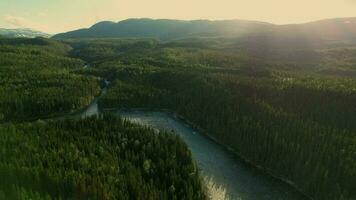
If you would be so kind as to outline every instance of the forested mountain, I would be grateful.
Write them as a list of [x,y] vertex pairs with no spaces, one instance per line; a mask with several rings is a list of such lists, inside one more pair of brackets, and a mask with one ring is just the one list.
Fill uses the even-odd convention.
[[50,34],[44,33],[39,31],[28,29],[8,29],[0,28],[0,36],[8,37],[13,38],[28,38],[43,37],[47,38],[50,37]]
[[98,23],[87,29],[83,29],[55,35],[55,39],[71,38],[155,38],[163,40],[169,40],[193,37],[225,37],[240,38],[242,43],[247,42],[246,46],[262,43],[261,45],[272,45],[271,48],[275,47],[286,46],[290,47],[294,45],[304,48],[317,45],[321,46],[328,45],[344,45],[350,43],[355,43],[356,33],[356,18],[342,18],[340,19],[331,19],[302,24],[284,25],[275,25],[267,23],[254,21],[236,20],[215,21],[203,20],[188,21],[159,19],[160,20],[146,19],[130,19],[122,21],[116,23],[107,21]]
[[[339,19],[333,19],[317,21],[303,24],[280,25],[275,27],[272,31],[267,31],[256,33],[252,33],[247,36],[237,39],[237,44],[247,49],[258,51],[272,51],[278,49],[296,50],[301,49],[330,48],[331,47],[342,47],[351,46],[356,44],[356,18],[341,18]],[[269,54],[273,56],[273,52]]]
[[260,31],[267,30],[273,27],[273,25],[267,23],[252,21],[235,20],[217,21],[200,20],[190,21],[175,20],[161,19],[157,20],[149,19],[129,19],[116,23],[107,21],[105,22],[100,22],[87,29],[83,29],[66,33],[54,35],[54,38],[113,38],[117,37],[130,38],[155,38],[165,40],[169,40],[190,37],[210,37],[243,35],[253,31],[255,32]]
[[[356,198],[356,145],[355,141],[356,61],[355,56],[356,46],[352,45],[353,36],[339,32],[325,34],[317,33],[312,38],[320,38],[320,45],[307,43],[297,46],[287,38],[288,43],[257,43],[253,38],[268,34],[261,32],[238,38],[186,38],[169,41],[139,38],[66,39],[58,40],[40,38],[30,39],[0,39],[0,133],[5,139],[0,141],[0,161],[1,179],[0,196],[29,197],[64,199],[68,197],[103,199],[114,199],[121,195],[128,199],[142,199],[147,195],[155,199],[199,199],[205,197],[200,180],[196,172],[194,163],[184,144],[174,134],[160,133],[128,123],[110,115],[102,116],[81,120],[23,122],[51,116],[72,113],[86,107],[100,92],[100,81],[107,79],[111,81],[106,93],[98,101],[100,109],[111,108],[144,108],[154,110],[167,109],[178,114],[252,165],[286,181],[312,199],[352,200]],[[302,25],[289,25],[285,28],[296,27],[312,33],[316,24],[322,29],[331,29],[329,23],[336,23],[352,32],[352,21],[346,22],[342,19],[323,21]],[[154,175],[146,172],[151,166],[156,166]],[[113,23],[105,22],[97,27],[101,28]],[[344,43],[337,39],[335,44],[333,38],[346,38]],[[269,23],[262,26],[275,27]],[[170,176],[164,176],[168,170]]]
[[[356,0],[246,1],[239,0],[199,1],[181,1],[177,0],[153,1],[86,0],[0,0],[0,200],[279,200],[356,200]],[[45,30],[55,34],[51,35],[37,30]],[[105,18],[121,21],[100,21]],[[261,20],[232,19],[236,17]],[[123,18],[130,17],[154,17],[150,18]],[[165,19],[153,19],[159,15]]]

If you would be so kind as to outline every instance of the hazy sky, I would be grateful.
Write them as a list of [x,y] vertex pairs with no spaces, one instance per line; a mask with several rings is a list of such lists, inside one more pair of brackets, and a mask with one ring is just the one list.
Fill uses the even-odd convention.
[[264,21],[278,24],[295,23],[300,23],[327,18],[356,16],[356,0],[0,0],[0,27],[7,28],[18,28],[22,27],[31,28],[51,33],[62,32],[84,27],[88,27],[97,22],[105,20],[117,21],[129,18],[141,18],[145,17],[152,18],[185,19],[244,19]]

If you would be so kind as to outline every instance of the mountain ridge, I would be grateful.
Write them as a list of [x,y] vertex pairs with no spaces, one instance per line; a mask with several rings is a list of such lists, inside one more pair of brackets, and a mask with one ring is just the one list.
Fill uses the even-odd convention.
[[258,21],[238,20],[220,20],[216,21],[210,20],[181,20],[161,19],[139,18],[131,18],[117,22],[105,21],[99,22],[88,28],[80,29],[64,33],[56,34],[53,38],[79,38],[83,37],[87,38],[94,37],[102,38],[109,37],[154,37],[165,40],[181,38],[192,36],[214,36],[234,34],[240,34],[250,30],[248,29],[255,29],[260,27],[275,26],[272,24]]
[[265,40],[270,39],[272,43],[280,43],[289,39],[288,43],[297,43],[301,42],[316,45],[324,45],[327,43],[356,43],[356,17],[351,18],[338,18],[321,20],[299,24],[294,24],[278,25],[260,21],[240,20],[176,20],[164,19],[134,18],[128,19],[117,22],[105,21],[97,23],[88,28],[57,34],[52,37],[56,39],[81,38],[153,38],[165,41],[194,37],[224,37],[241,38],[244,40],[259,41],[262,37]]

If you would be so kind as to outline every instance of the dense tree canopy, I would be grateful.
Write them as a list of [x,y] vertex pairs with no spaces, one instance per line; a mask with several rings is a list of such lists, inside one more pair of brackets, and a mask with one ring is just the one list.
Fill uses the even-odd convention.
[[[329,49],[289,50],[270,52],[273,56],[267,58],[259,52],[249,52],[236,48],[226,40],[210,40],[206,42],[192,41],[160,43],[131,52],[127,50],[117,50],[109,57],[98,57],[92,60],[94,74],[111,70],[112,84],[107,95],[99,100],[100,108],[135,108],[168,109],[181,115],[219,141],[229,147],[246,160],[290,182],[304,193],[316,199],[355,199],[356,171],[355,117],[356,82],[352,75],[355,63],[352,59],[352,48],[338,49]],[[115,49],[120,44],[115,41],[106,47]],[[296,56],[287,56],[294,53]],[[99,45],[94,42],[92,46]]]
[[84,62],[78,59],[69,58],[66,55],[71,48],[67,45],[45,39],[38,38],[36,39],[4,39],[0,40],[0,120],[14,120],[36,118],[61,113],[72,112],[87,106],[95,96],[99,94],[99,79],[91,76],[85,76],[74,73],[78,69],[83,67]]
[[355,133],[356,91],[354,47],[311,49],[272,49],[268,51],[242,48],[233,38],[199,38],[179,40],[172,42],[161,42],[154,40],[137,39],[67,40],[62,42],[38,38],[34,39],[0,39],[0,121],[8,123],[0,125],[0,132],[4,139],[0,141],[1,176],[8,177],[1,180],[0,198],[9,195],[14,198],[55,199],[77,198],[88,199],[114,199],[121,196],[125,199],[141,199],[148,197],[155,199],[201,199],[205,197],[195,165],[187,148],[177,136],[166,133],[156,133],[152,130],[137,126],[108,115],[81,120],[74,120],[10,124],[10,121],[20,121],[76,111],[88,105],[100,91],[99,82],[105,79],[111,80],[107,94],[99,99],[99,108],[135,108],[168,109],[179,114],[222,144],[228,147],[248,162],[289,182],[305,194],[315,199],[356,199],[356,138]]
[[181,139],[175,134],[162,132],[135,125],[111,115],[106,115],[79,120],[71,119],[60,121],[48,121],[22,122],[69,114],[84,108],[89,105],[100,92],[100,81],[116,74],[116,70],[109,67],[97,69],[87,69],[88,64],[77,58],[69,57],[69,53],[75,56],[75,51],[69,46],[60,42],[39,38],[34,39],[0,39],[0,199],[33,199],[37,200],[66,199],[205,199],[205,194],[197,167],[192,159],[191,154]]
[[172,133],[158,132],[151,129],[138,126],[111,115],[103,115],[103,116],[87,118],[82,120],[71,120],[28,123],[22,124],[8,124],[0,126],[0,132],[2,139],[0,143],[0,197],[5,196],[9,199],[140,199],[205,199],[198,171],[189,151],[186,146],[178,136]]
[[112,87],[107,95],[100,100],[100,107],[113,107],[134,108],[169,109],[176,112],[206,131],[212,137],[232,148],[238,154],[253,164],[261,166],[275,175],[291,181],[306,194],[318,199],[338,199],[355,197],[356,163],[355,126],[353,122],[356,109],[352,103],[356,101],[355,90],[356,82],[352,80],[338,80],[275,76],[268,78],[258,78],[246,76],[209,73],[169,72],[156,72],[137,75],[129,79],[125,78],[118,80]]

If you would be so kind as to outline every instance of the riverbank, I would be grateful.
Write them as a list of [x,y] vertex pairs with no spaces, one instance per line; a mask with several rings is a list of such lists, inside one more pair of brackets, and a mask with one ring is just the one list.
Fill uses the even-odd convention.
[[309,196],[304,193],[292,182],[282,177],[278,176],[274,174],[269,170],[258,165],[256,165],[248,159],[238,154],[233,148],[226,145],[222,143],[213,136],[208,133],[207,131],[188,120],[183,116],[179,114],[168,109],[161,109],[139,108],[120,108],[122,109],[114,108],[105,108],[101,110],[104,112],[116,112],[114,111],[123,112],[162,112],[167,113],[177,119],[182,121],[186,124],[187,124],[193,129],[203,135],[208,139],[221,146],[227,151],[233,154],[240,160],[249,167],[253,168],[260,173],[265,174],[265,175],[277,180],[278,181],[282,182],[298,192],[299,193],[306,199],[312,200],[313,198]]
[[[138,112],[157,113],[160,117],[158,121],[166,121],[161,128],[164,127],[169,131],[173,130],[177,133],[185,133],[183,139],[187,144],[192,153],[195,160],[197,160],[199,168],[204,172],[204,181],[210,189],[208,194],[214,199],[241,199],[246,200],[267,199],[265,200],[286,199],[296,200],[303,199],[307,199],[307,197],[299,192],[284,180],[274,176],[262,168],[254,165],[247,160],[240,157],[233,149],[223,145],[205,131],[180,115],[169,110],[163,109],[154,112],[150,109],[143,108],[139,109],[116,109],[118,108],[102,109],[98,108],[97,102],[106,92],[107,86],[102,89],[99,96],[93,99],[89,106],[82,110],[77,112],[53,118],[54,120],[61,119],[81,117],[85,117],[106,112],[112,112],[117,113],[121,112],[132,113]],[[153,122],[145,124],[150,126],[155,125]],[[173,128],[169,128],[170,124],[175,124]],[[140,118],[140,116],[135,117]]]
[[[225,190],[229,199],[287,199],[307,199],[306,197],[289,185],[267,174],[259,169],[244,161],[229,149],[217,143],[214,139],[203,134],[186,123],[177,115],[167,112],[163,112],[131,111],[120,111],[116,112],[124,118],[131,118],[131,121],[156,128],[162,129],[163,128],[168,131],[173,131],[182,137],[192,151],[194,159],[196,159],[204,177],[204,179],[212,181],[214,186],[220,187],[220,192]],[[111,112],[115,110],[111,109]]]

